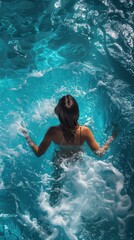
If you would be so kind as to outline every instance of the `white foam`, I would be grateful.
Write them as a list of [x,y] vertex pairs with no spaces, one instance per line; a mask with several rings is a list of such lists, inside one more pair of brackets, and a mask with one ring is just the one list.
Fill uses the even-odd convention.
[[34,112],[32,116],[33,119],[36,120],[42,120],[48,117],[50,117],[54,116],[54,108],[56,105],[55,100],[53,99],[43,99],[39,101],[38,100],[35,107],[34,105]]
[[[59,227],[63,229],[66,235],[71,239],[77,239],[77,234],[79,230],[79,227],[82,223],[82,216],[86,219],[94,221],[98,221],[97,219],[102,222],[109,221],[114,225],[116,221],[118,225],[119,235],[123,240],[123,236],[125,236],[125,220],[124,220],[128,213],[128,211],[131,206],[131,201],[128,195],[121,195],[121,191],[124,185],[124,176],[110,163],[108,164],[104,162],[100,161],[95,161],[87,156],[84,155],[83,163],[78,162],[75,164],[71,164],[66,158],[65,162],[61,164],[62,169],[64,170],[64,174],[62,174],[62,180],[63,184],[61,188],[60,194],[62,197],[60,203],[54,206],[51,206],[49,201],[50,199],[50,194],[42,190],[38,199],[40,208],[48,214],[48,219],[51,225],[59,231]],[[47,176],[47,182],[51,176]],[[67,166],[67,160],[69,163]]]
[[2,214],[4,213],[0,214],[0,218],[16,218],[18,216],[15,214]]
[[16,208],[16,212],[17,214],[20,218],[20,222],[25,226],[29,227],[30,229],[31,230],[32,230],[38,233],[41,238],[43,239],[47,239],[48,235],[42,227],[42,226],[39,225],[36,218],[31,218],[30,214],[27,210],[24,214],[20,214],[22,213],[19,211],[18,201],[17,203],[18,200],[17,200],[15,195],[13,193],[14,199],[15,197]]
[[5,189],[5,187],[3,181],[1,181],[0,184],[0,190]]
[[22,126],[22,121],[23,121],[22,117],[17,113],[19,112],[11,111],[6,115],[6,119],[9,121],[9,125],[7,127],[8,135],[9,133],[11,138],[15,138],[18,133],[19,128],[23,127]]
[[56,9],[57,8],[60,8],[61,6],[61,0],[57,0],[59,1],[56,1],[54,5]]
[[3,166],[2,161],[0,161],[0,190],[5,189],[5,187],[4,183],[2,179],[2,175],[4,168],[4,164]]
[[106,86],[106,83],[100,80],[99,82],[98,80],[97,86]]
[[41,71],[34,71],[28,76],[31,76],[39,78],[43,76],[45,74]]

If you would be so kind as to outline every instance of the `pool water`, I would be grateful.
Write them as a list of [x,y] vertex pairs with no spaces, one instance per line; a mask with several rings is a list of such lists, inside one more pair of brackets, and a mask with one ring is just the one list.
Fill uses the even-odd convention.
[[[130,0],[105,0],[93,1],[79,0],[66,1],[54,0],[50,1],[4,0],[0,2],[0,81],[1,87],[0,132],[1,136],[0,181],[0,240],[94,240],[134,240],[134,160],[133,155],[134,133],[134,87],[133,83],[134,71],[133,49],[134,31],[134,3]],[[102,145],[111,133],[114,126],[118,129],[118,135],[105,155],[100,159],[92,153],[85,143],[82,150],[59,163],[58,159],[54,159],[55,145],[51,144],[45,155],[39,158],[34,155],[19,130],[22,124],[27,128],[30,135],[38,145],[42,139],[47,129],[52,125],[58,124],[58,120],[53,111],[59,98],[66,94],[70,94],[74,96],[80,106],[80,114],[79,123],[91,127],[97,141]]]

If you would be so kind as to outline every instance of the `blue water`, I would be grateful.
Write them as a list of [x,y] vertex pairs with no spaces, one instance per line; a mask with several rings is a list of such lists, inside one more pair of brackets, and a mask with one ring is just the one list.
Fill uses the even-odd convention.
[[[0,82],[1,86],[0,133],[1,138],[0,179],[0,240],[94,240],[134,240],[134,160],[133,156],[134,134],[134,87],[133,83],[134,71],[133,49],[134,41],[134,4],[132,0],[100,0],[96,1],[78,0],[62,1],[64,0],[38,1],[24,0],[20,1],[14,0],[1,0],[0,5]],[[100,159],[91,152],[87,145],[83,145],[83,151],[79,152],[71,158],[59,163],[54,157],[55,146],[52,144],[44,156],[37,158],[26,143],[19,131],[21,124],[25,125],[34,141],[39,144],[49,126],[59,123],[54,113],[54,108],[59,98],[68,93],[74,96],[78,102],[80,109],[80,116],[79,123],[90,127],[99,143],[103,144],[112,131],[112,126],[116,124],[119,134],[106,154]]]

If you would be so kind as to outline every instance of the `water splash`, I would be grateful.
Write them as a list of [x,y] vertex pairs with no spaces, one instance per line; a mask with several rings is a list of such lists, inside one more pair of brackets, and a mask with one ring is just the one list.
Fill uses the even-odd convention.
[[[106,223],[114,227],[111,230],[118,228],[118,234],[121,239],[125,239],[125,225],[126,227],[125,219],[131,206],[131,201],[128,195],[123,195],[122,191],[124,187],[124,177],[111,163],[107,163],[100,161],[96,161],[89,157],[84,154],[81,159],[74,163],[73,159],[68,159],[64,160],[59,167],[62,171],[62,172],[58,179],[52,179],[48,174],[46,177],[43,185],[47,185],[48,181],[53,181],[57,182],[56,188],[49,192],[42,190],[38,199],[40,207],[47,215],[49,221],[52,226],[57,229],[59,235],[58,236],[59,238],[61,229],[65,229],[64,230],[69,239],[78,239],[79,234],[81,234],[80,229],[83,233],[85,228],[81,229],[81,225],[85,225],[86,229],[86,223],[91,222],[94,226],[99,225],[100,222],[103,223],[103,228],[107,231],[108,229],[104,227]],[[58,191],[57,196],[60,200],[57,200],[57,204],[52,207],[50,199],[54,191]],[[89,230],[87,229],[85,230],[87,235],[92,237],[92,230],[89,226]],[[100,239],[96,232],[96,235],[94,239]]]

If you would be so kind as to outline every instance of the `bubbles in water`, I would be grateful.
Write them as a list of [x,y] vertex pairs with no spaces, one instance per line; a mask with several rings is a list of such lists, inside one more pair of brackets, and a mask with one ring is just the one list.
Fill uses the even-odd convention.
[[54,115],[54,108],[56,105],[55,100],[53,99],[44,99],[42,100],[41,100],[37,102],[37,106],[35,107],[34,112],[32,118],[35,120],[43,120],[45,118],[49,117],[53,117]]
[[[60,235],[60,228],[64,229],[66,235],[72,239],[77,239],[77,235],[81,228],[80,226],[92,221],[92,225],[94,222],[94,226],[99,223],[103,221],[103,228],[107,222],[116,229],[118,225],[118,232],[119,236],[125,236],[125,221],[124,219],[127,215],[128,211],[131,206],[131,201],[127,194],[123,196],[121,192],[124,186],[124,178],[122,174],[110,163],[108,164],[101,161],[95,161],[91,158],[85,155],[81,155],[80,159],[74,164],[71,159],[65,159],[59,166],[59,171],[61,171],[59,178],[52,179],[47,174],[47,181],[53,182],[53,186],[56,186],[55,190],[53,187],[51,191],[42,191],[38,199],[40,207],[47,214],[50,224],[57,228]],[[50,200],[53,194],[58,198],[56,204],[52,205],[51,206],[52,202]],[[88,234],[92,236],[90,227]],[[106,226],[105,231],[108,230]],[[111,228],[111,232],[113,231]]]
[[60,8],[61,6],[61,0],[57,0],[59,1],[56,1],[54,5],[56,9],[57,8]]
[[[133,218],[133,212],[128,212],[131,206],[130,196],[122,194],[128,191],[133,200],[133,174],[134,170],[133,163],[133,154],[132,147],[133,123],[133,97],[129,92],[128,86],[120,79],[129,80],[128,72],[133,75],[133,1],[122,0],[116,1],[100,0],[98,5],[95,1],[62,1],[58,0],[52,1],[25,1],[20,2],[14,1],[0,1],[1,13],[0,27],[2,32],[0,41],[1,65],[0,74],[2,79],[1,84],[2,93],[1,97],[3,110],[0,129],[2,142],[0,177],[0,183],[1,193],[3,197],[1,203],[1,212],[8,212],[0,216],[0,220],[4,226],[0,225],[0,231],[1,237],[9,239],[36,239],[40,238],[49,240],[70,239],[94,240],[107,239],[133,239],[133,227],[130,223],[131,233],[125,223]],[[111,121],[118,122],[122,127],[124,133],[126,129],[130,130],[121,138],[119,137],[113,145],[114,156],[109,156],[105,162],[112,162],[121,172],[111,165],[85,156],[79,157],[75,156],[72,161],[67,158],[62,163],[60,158],[53,175],[50,170],[53,166],[50,155],[43,157],[42,163],[38,162],[31,151],[18,133],[22,120],[26,121],[29,131],[36,137],[41,130],[41,138],[48,126],[56,122],[53,118],[56,102],[62,95],[68,93],[72,94],[79,102],[81,113],[81,123],[92,127],[97,137],[103,141],[107,134],[103,132],[106,127],[111,129]],[[20,209],[14,207],[14,203],[11,199],[12,191],[20,205]],[[40,211],[37,207],[37,196],[39,203]],[[20,232],[19,223],[23,227]],[[129,178],[131,187],[127,183]],[[43,134],[40,126],[43,126]],[[40,186],[42,190],[39,196]]]

